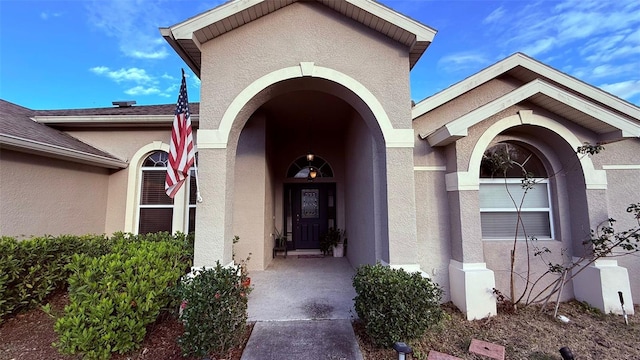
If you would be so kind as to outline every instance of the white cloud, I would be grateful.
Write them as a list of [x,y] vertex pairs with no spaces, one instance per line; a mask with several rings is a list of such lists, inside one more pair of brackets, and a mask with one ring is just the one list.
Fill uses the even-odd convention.
[[614,65],[610,64],[605,64],[597,66],[593,68],[590,74],[592,78],[615,77],[613,76],[622,75],[629,73],[638,72],[638,70],[640,65],[637,63],[626,63],[624,64],[618,64]]
[[637,95],[640,95],[640,80],[630,80],[609,84],[605,84],[599,85],[603,90],[611,93],[621,98],[628,100]]
[[479,67],[489,64],[489,61],[485,55],[477,53],[467,52],[462,52],[460,53],[455,53],[448,55],[442,57],[438,62],[438,67],[448,72],[455,72],[462,71],[470,69],[476,69]]
[[58,17],[62,16],[62,13],[56,12],[44,12],[44,11],[40,13],[40,18],[44,20],[47,20],[52,17]]
[[490,13],[482,22],[483,24],[487,24],[496,22],[503,18],[506,12],[504,8],[504,7],[501,6]]
[[640,45],[632,46],[628,45],[624,45],[616,48],[609,51],[594,53],[584,58],[588,61],[592,63],[599,63],[608,62],[614,60],[619,60],[626,57],[631,57],[632,61],[634,58],[637,65],[640,52]]
[[155,51],[150,52],[146,52],[135,50],[128,52],[131,57],[142,59],[162,59],[167,57],[168,53],[166,49],[162,48]]
[[144,87],[139,85],[129,89],[125,91],[126,94],[134,96],[137,95],[148,95],[159,94],[160,90],[155,87]]
[[155,80],[149,75],[148,75],[144,69],[135,68],[131,68],[127,69],[122,68],[118,70],[111,70],[107,67],[102,66],[98,66],[90,69],[94,73],[99,75],[103,75],[113,80],[118,83],[128,81],[145,84],[153,82]]
[[106,34],[117,39],[120,49],[126,56],[143,59],[165,59],[169,54],[158,30],[158,26],[171,23],[169,16],[161,7],[161,2],[146,0],[114,0],[110,1],[94,0],[88,3],[86,7],[88,14],[88,23]]
[[552,38],[548,37],[546,38],[540,39],[536,41],[532,45],[524,47],[521,51],[526,54],[534,57],[538,55],[549,51],[555,44],[556,40]]
[[[625,0],[608,2],[584,0],[586,1],[563,1],[552,7],[549,2],[542,1],[531,3],[524,7],[515,11],[511,21],[499,22],[502,26],[499,32],[498,43],[514,52],[526,48],[549,51],[561,48],[571,43],[578,41],[598,42],[600,37],[609,37],[615,34],[624,34],[637,30],[640,25],[640,2]],[[547,43],[549,38],[555,39],[554,43]]]

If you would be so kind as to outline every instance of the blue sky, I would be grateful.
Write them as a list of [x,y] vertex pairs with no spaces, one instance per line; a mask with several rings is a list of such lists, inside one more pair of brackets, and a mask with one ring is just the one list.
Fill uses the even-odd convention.
[[[0,0],[0,98],[33,109],[51,109],[109,107],[114,100],[136,100],[139,105],[175,103],[179,86],[180,68],[187,70],[190,102],[199,101],[199,81],[159,34],[158,28],[170,26],[221,4],[219,0]],[[417,102],[469,76],[515,52],[523,52],[574,77],[601,88],[636,105],[640,105],[640,0],[510,1],[382,0],[383,4],[439,31],[433,43],[411,72],[412,99]]]

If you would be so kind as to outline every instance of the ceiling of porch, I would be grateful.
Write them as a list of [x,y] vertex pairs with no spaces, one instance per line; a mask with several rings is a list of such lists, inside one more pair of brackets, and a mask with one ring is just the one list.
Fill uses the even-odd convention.
[[328,134],[345,134],[349,122],[353,117],[354,109],[341,98],[322,92],[310,90],[304,90],[283,94],[265,103],[261,108],[268,116],[268,126],[273,128],[275,134],[281,134],[287,137],[299,136],[306,137]]

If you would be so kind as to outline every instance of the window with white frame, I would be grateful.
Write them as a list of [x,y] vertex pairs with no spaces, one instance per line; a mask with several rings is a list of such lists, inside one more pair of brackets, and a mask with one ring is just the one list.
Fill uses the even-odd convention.
[[[553,239],[553,228],[550,185],[546,171],[542,162],[536,155],[524,147],[511,143],[500,143],[487,150],[483,156],[480,174],[479,199],[481,219],[482,235],[483,239],[522,239],[534,237],[538,239]],[[523,186],[523,181],[526,177],[528,186]]]
[[[169,232],[180,231],[189,233],[195,231],[196,192],[194,170],[192,168],[190,178],[172,200],[165,192],[165,179],[168,163],[168,153],[164,151],[155,151],[147,156],[142,164],[141,172],[138,225],[138,233],[141,234],[165,231]],[[188,194],[188,203],[184,206],[185,198],[185,193]]]

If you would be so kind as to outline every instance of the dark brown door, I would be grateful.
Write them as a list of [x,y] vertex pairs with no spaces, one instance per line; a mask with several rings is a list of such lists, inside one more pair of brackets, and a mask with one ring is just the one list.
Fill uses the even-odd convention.
[[306,184],[285,184],[285,219],[288,219],[286,232],[291,233],[293,245],[294,249],[318,249],[320,246],[320,239],[327,231],[328,227],[335,223],[335,184],[331,183],[310,183]]

